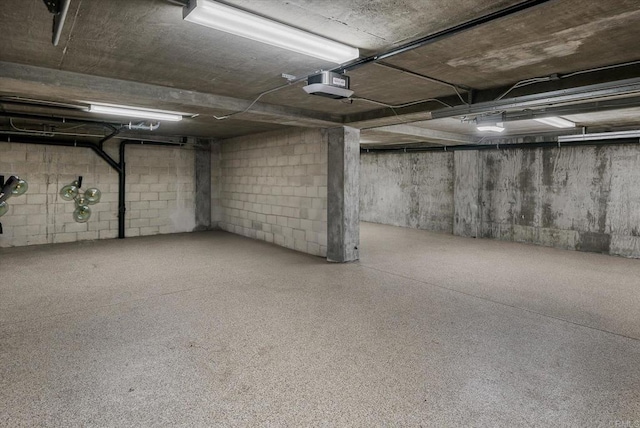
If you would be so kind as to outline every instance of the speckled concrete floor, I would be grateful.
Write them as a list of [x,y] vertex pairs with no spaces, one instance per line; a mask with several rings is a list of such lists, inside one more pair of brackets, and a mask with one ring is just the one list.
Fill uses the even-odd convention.
[[215,232],[0,250],[0,426],[367,426],[640,426],[640,261],[491,241],[466,239],[364,223],[362,230],[362,262],[335,266],[317,258],[221,232]]

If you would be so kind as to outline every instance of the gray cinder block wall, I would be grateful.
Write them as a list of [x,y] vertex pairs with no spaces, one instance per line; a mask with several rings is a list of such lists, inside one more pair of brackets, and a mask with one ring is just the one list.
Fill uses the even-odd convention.
[[273,243],[299,251],[323,257],[327,256],[327,146],[326,131],[318,129],[293,129],[225,140],[221,143],[219,155],[214,150],[212,164],[219,163],[221,173],[218,179],[221,187],[220,202],[222,209],[222,220],[217,223],[222,230]]
[[[29,182],[29,189],[25,196],[11,198],[8,202],[11,207],[9,213],[0,218],[4,231],[0,238],[0,247],[69,242],[117,237],[118,223],[118,175],[105,162],[88,149],[68,147],[40,146],[15,143],[1,143],[0,148],[0,174],[7,176],[15,173]],[[142,147],[131,146],[127,149],[126,216],[126,237],[190,231],[195,227],[194,184],[194,152],[190,150],[148,146]],[[59,192],[62,187],[76,179],[79,175],[83,176],[83,188],[96,187],[102,191],[102,201],[92,207],[92,216],[88,223],[76,223],[72,217],[75,204],[60,199]]]
[[457,152],[453,154],[437,153],[394,154],[362,153],[361,182],[361,220],[453,233],[462,236],[500,239],[577,250],[640,258],[640,148],[637,144],[621,146],[581,147],[555,149]]

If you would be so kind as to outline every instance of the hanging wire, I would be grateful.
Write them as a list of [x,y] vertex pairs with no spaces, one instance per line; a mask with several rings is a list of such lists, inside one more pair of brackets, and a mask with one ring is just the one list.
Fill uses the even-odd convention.
[[[84,135],[86,134],[68,133],[65,132],[68,131],[84,127],[86,125],[78,125],[54,131],[42,131],[17,127],[13,122],[13,118],[9,118],[10,125],[14,130],[22,132],[27,132],[35,134],[48,135],[46,136],[63,135],[70,135],[74,136],[79,135]],[[101,136],[99,135],[90,135],[93,136]]]
[[436,98],[432,98],[420,100],[415,101],[397,105],[392,105],[374,100],[366,98],[360,97],[350,97],[351,100],[368,102],[390,108],[394,109],[397,108],[401,108],[423,103],[430,102],[437,102],[447,107],[453,107],[452,105],[440,100]]
[[245,113],[249,111],[263,96],[280,90],[287,87],[291,86],[291,82],[280,86],[263,92],[258,95],[250,104],[246,109],[232,113],[222,116],[212,116],[218,120],[224,120],[236,115]]
[[567,74],[542,77],[537,77],[523,80],[516,83],[505,92],[494,100],[496,101],[500,100],[515,89],[534,84],[542,82],[547,82],[553,80],[557,80],[569,78],[578,75],[594,72],[608,70],[627,66],[640,64],[640,60],[623,63],[588,69],[574,72]]
[[522,87],[537,83],[550,81],[553,78],[549,77],[537,77],[539,78],[524,79],[526,80],[519,81],[498,97],[494,100],[497,101],[503,99],[505,96],[514,90]]
[[455,92],[463,104],[468,105],[468,102],[464,99],[459,91],[461,88],[454,84],[438,79],[433,78],[425,75],[408,70],[404,68],[383,62],[377,62],[373,64],[383,67],[395,70],[408,75],[428,81],[432,83],[438,84],[452,88]]
[[640,64],[640,60],[639,60],[618,64],[606,66],[590,69],[574,72],[561,76],[561,78],[567,78],[582,74],[593,72],[600,71],[617,68],[625,66],[634,65]]
[[374,100],[366,98],[358,97],[351,97],[350,100],[359,101],[363,101],[378,105],[384,106],[385,107],[390,108],[396,117],[400,117],[395,109],[433,101],[433,102],[437,102],[444,105],[448,107],[452,107],[451,105],[440,100],[435,98],[425,99],[411,102],[397,105],[392,105]]

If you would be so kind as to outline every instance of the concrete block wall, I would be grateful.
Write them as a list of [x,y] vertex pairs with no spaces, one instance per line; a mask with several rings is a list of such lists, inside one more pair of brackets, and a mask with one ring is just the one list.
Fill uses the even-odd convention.
[[[13,143],[0,143],[0,174],[7,176],[14,174],[29,181],[29,190],[24,196],[11,198],[8,202],[11,208],[7,214],[0,218],[4,231],[0,238],[0,247],[5,247],[113,238],[117,237],[118,221],[118,174],[89,149],[66,147],[41,146]],[[190,231],[195,224],[194,215],[194,156],[191,150],[150,147],[127,147],[127,196],[126,236],[135,236]],[[64,201],[59,195],[59,189],[75,180],[79,175],[83,176],[83,188],[96,187],[102,191],[101,203],[91,206],[93,217],[86,223],[76,223],[71,216],[75,208],[74,202]]]
[[221,165],[221,174],[219,178],[221,186],[222,221],[218,223],[223,230],[272,243],[314,255],[326,257],[327,250],[327,133],[318,129],[294,129],[231,139],[222,142],[218,160],[214,158],[213,165],[217,162]]
[[[640,148],[637,144],[616,146],[582,147],[555,149],[456,152],[452,155],[440,153],[394,154],[362,154],[361,179],[361,220],[447,232],[451,224],[454,235],[498,239],[583,251],[596,252],[640,259]],[[434,203],[421,205],[419,197],[438,201],[444,198],[440,195],[451,196],[452,204],[435,204],[440,208],[433,212]],[[432,216],[440,220],[421,222],[422,216]],[[416,163],[426,169],[417,170]]]
[[363,221],[449,233],[453,233],[454,190],[453,153],[365,153],[361,153],[360,193],[360,219]]
[[127,177],[126,182],[126,201],[127,205],[125,233],[127,237],[184,232],[192,232],[196,226],[195,217],[195,151],[188,149],[145,146],[128,146],[126,154]]

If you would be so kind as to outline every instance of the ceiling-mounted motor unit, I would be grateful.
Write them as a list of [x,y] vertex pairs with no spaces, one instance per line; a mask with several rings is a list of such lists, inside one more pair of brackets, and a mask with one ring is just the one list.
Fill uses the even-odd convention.
[[349,77],[345,75],[329,71],[324,71],[318,74],[310,76],[307,79],[308,85],[302,88],[309,94],[321,96],[336,99],[342,99],[351,97],[354,92],[349,89]]

